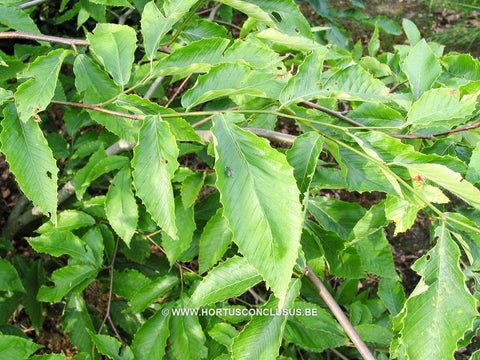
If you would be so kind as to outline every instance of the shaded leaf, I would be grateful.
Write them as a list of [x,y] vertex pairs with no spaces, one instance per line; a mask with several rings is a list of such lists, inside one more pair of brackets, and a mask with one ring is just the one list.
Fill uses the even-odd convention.
[[203,230],[199,243],[199,273],[203,273],[217,263],[221,258],[232,242],[233,236],[228,226],[228,221],[223,215],[223,210],[219,209],[215,215],[210,218]]
[[107,217],[112,227],[115,231],[123,240],[129,246],[132,237],[137,227],[138,215],[138,210],[135,198],[131,189],[131,178],[129,168],[124,167],[120,170],[114,178],[110,186],[106,196],[105,209]]
[[14,266],[8,261],[0,258],[0,291],[18,291],[25,292],[25,290]]
[[163,313],[162,310],[169,306],[168,304],[164,308],[157,310],[155,314],[148,319],[136,333],[132,343],[132,349],[137,359],[152,360],[161,359],[165,353],[165,349],[167,345],[167,340],[170,335],[169,326],[170,316]]
[[95,224],[95,219],[89,215],[81,211],[73,210],[65,210],[58,214],[57,222],[56,226],[49,222],[43,224],[35,231],[41,234],[53,231],[68,231],[77,229]]
[[68,298],[62,319],[62,326],[65,332],[69,333],[69,339],[79,350],[91,353],[92,349],[92,341],[87,331],[94,331],[93,323],[82,295],[79,294],[75,296]]
[[16,175],[16,179],[25,195],[32,200],[34,204],[40,207],[41,212],[50,215],[53,223],[56,223],[57,195],[57,176],[58,170],[56,162],[39,126],[37,122],[33,121],[22,122],[18,117],[14,106],[11,104],[4,109],[4,119],[2,123],[3,130],[0,136],[0,140],[2,145],[1,150],[6,156],[6,158],[9,163],[11,171]]
[[29,338],[28,340],[21,337],[10,335],[0,335],[0,357],[4,359],[26,359],[37,350],[43,347],[42,345],[36,344],[31,340]]
[[128,310],[135,313],[139,313],[144,311],[150,304],[162,296],[168,291],[170,290],[179,283],[178,277],[170,275],[166,275],[156,279],[139,289],[132,298],[130,302],[131,306]]
[[[302,301],[296,300],[293,307],[295,310],[295,315],[289,317],[286,323],[284,336],[286,340],[295,344],[309,351],[318,352],[322,352],[326,349],[347,345],[349,340],[342,328],[332,317],[327,311],[315,304]],[[308,311],[312,312],[310,316],[306,315]]]

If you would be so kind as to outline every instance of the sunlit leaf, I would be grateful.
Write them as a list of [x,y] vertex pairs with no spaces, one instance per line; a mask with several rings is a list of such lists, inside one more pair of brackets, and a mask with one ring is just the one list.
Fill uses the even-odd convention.
[[[302,220],[302,215],[299,199],[299,193],[292,171],[284,156],[272,149],[266,141],[233,125],[226,116],[215,116],[214,121],[215,126],[213,130],[216,159],[215,168],[217,176],[217,185],[221,194],[221,201],[224,207],[224,215],[228,220],[234,236],[234,240],[249,263],[255,267],[280,299],[284,299],[299,246]],[[271,187],[272,182],[276,184],[275,189]]]

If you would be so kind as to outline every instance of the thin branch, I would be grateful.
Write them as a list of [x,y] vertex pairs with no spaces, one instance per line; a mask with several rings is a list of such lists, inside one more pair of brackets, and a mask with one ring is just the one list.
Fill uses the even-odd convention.
[[376,360],[372,353],[360,337],[338,304],[322,282],[320,278],[316,275],[309,265],[307,265],[305,274],[307,278],[311,281],[316,288],[320,295],[344,329],[347,334],[357,349],[365,360]]
[[147,99],[151,99],[153,95],[157,89],[161,82],[164,78],[164,76],[160,76],[155,79],[155,80],[145,94],[144,98]]
[[59,43],[71,46],[74,48],[77,46],[89,46],[90,44],[88,40],[76,39],[71,39],[41,34],[37,34],[19,31],[8,31],[6,32],[0,32],[0,39],[5,38],[16,39],[14,38],[23,39],[28,39],[32,40],[50,42],[55,43]]
[[349,360],[349,358],[344,355],[337,350],[333,348],[330,348],[329,350],[340,358],[340,359],[345,360]]
[[106,313],[98,331],[98,335],[99,334],[101,333],[106,322],[110,315],[111,301],[112,301],[113,293],[114,270],[114,266],[119,243],[119,238],[117,235],[117,237],[113,254],[110,266],[110,280],[109,291],[108,296]]
[[307,101],[300,103],[302,104],[312,108],[316,109],[333,116],[339,119],[358,127],[362,128],[366,128],[366,126],[365,125],[347,117],[338,112],[333,110],[314,103]]
[[241,27],[236,25],[232,23],[217,19],[213,20],[217,23],[224,25],[226,25],[236,29],[240,31],[243,29]]
[[430,134],[421,135],[421,134],[417,135],[413,134],[404,134],[406,135],[398,134],[399,135],[393,134],[389,135],[389,136],[402,139],[435,139],[436,137],[449,135],[455,133],[474,129],[478,128],[480,126],[480,122],[475,122],[461,127],[441,132]]
[[52,103],[60,105],[70,106],[88,109],[93,110],[104,113],[121,117],[126,118],[133,120],[144,120],[146,116],[142,115],[132,114],[123,113],[106,109],[94,104],[90,105],[90,104],[75,103],[71,102],[55,100],[51,100],[51,104]]
[[[47,35],[30,33],[26,32],[18,31],[8,31],[6,32],[0,32],[0,39],[4,38],[19,39],[28,39],[32,40],[49,42],[54,43],[59,43],[72,46],[75,50],[77,46],[90,46],[89,41],[84,39],[75,39],[65,38]],[[169,49],[168,46],[160,46],[159,49],[161,51],[169,54],[173,52],[173,50]]]
[[124,25],[130,14],[136,9],[133,8],[131,8],[127,10],[119,17],[118,22],[119,25]]
[[165,108],[168,108],[171,103],[183,88],[186,84],[193,74],[192,72],[191,74],[189,74],[175,91],[174,93],[169,100],[165,106]]
[[[436,133],[428,134],[387,134],[388,136],[401,139],[428,139],[432,140],[440,136],[444,136],[459,132],[470,130],[480,127],[480,121],[473,123],[458,128]],[[306,101],[301,103],[302,104],[321,111],[360,128],[363,128],[368,131],[372,130],[363,124],[356,121],[338,112],[319,105],[311,102]]]
[[187,24],[195,14],[198,9],[202,4],[205,0],[200,0],[194,5],[190,11],[190,12],[181,24],[173,35],[171,39],[168,41],[166,45],[167,47],[173,43],[181,33]]
[[258,295],[254,290],[250,288],[249,290],[248,288],[248,292],[252,295],[256,302],[256,306],[259,302],[260,303],[264,304],[268,302],[267,301]]
[[46,2],[48,0],[30,0],[32,1],[27,1],[16,6],[16,7],[20,9],[24,9],[35,6],[36,5]]
[[215,17],[216,13],[218,10],[222,5],[222,3],[218,3],[217,5],[212,8],[208,17],[209,22],[210,21],[213,21]]

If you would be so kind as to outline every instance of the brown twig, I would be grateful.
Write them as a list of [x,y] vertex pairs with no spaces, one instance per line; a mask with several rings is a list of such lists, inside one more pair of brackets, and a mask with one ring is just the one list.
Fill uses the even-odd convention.
[[193,74],[192,72],[191,74],[189,74],[175,91],[173,95],[171,97],[165,106],[165,108],[168,108],[171,103],[179,93],[186,84]]
[[[59,43],[71,46],[76,50],[76,46],[90,46],[89,40],[83,39],[72,39],[53,36],[47,35],[30,33],[26,32],[18,31],[8,31],[6,32],[0,32],[0,39],[5,38],[10,38],[12,39],[16,38],[21,39],[28,39],[32,40],[49,42],[54,43]],[[159,49],[161,51],[169,54],[174,51],[165,46],[160,46]]]
[[302,104],[312,108],[316,109],[333,116],[350,124],[361,128],[365,128],[366,126],[365,125],[347,117],[338,112],[333,110],[314,103],[307,101],[305,101],[300,104]]
[[313,284],[316,288],[322,298],[330,309],[353,343],[362,356],[366,360],[376,360],[374,356],[358,334],[338,304],[322,282],[320,278],[316,275],[309,265],[307,265],[305,275]]
[[132,114],[123,113],[111,110],[106,109],[94,104],[90,105],[90,104],[75,103],[71,102],[55,100],[51,100],[51,104],[52,103],[60,105],[70,106],[88,109],[104,113],[134,120],[144,120],[146,116],[142,115]]
[[117,237],[113,254],[110,266],[110,282],[108,296],[106,313],[97,333],[100,334],[104,327],[107,320],[108,320],[117,337],[122,344],[124,344],[122,339],[119,334],[113,322],[110,318],[110,314],[111,304],[113,296],[114,267],[118,249],[119,241],[119,237]]
[[[156,247],[166,256],[168,257],[167,253],[166,252],[157,242],[152,239],[150,235],[139,233],[141,232],[136,232],[144,236]],[[183,270],[188,272],[196,274],[196,272],[184,265],[178,262],[175,262],[175,264],[179,270]]]
[[[401,139],[428,139],[432,140],[437,137],[444,136],[463,131],[474,129],[480,127],[480,122],[475,122],[462,127],[441,132],[434,133],[430,134],[387,134],[388,136]],[[321,111],[360,128],[363,128],[368,131],[372,131],[368,127],[363,124],[356,121],[338,112],[319,105],[311,102],[307,101],[300,103],[307,106]]]

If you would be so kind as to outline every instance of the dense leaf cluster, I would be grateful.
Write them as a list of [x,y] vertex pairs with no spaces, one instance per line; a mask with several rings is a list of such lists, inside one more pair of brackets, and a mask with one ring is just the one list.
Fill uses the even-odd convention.
[[[424,41],[412,21],[402,21],[408,44],[396,45],[393,52],[380,52],[379,32],[401,33],[400,26],[385,18],[369,18],[357,9],[341,13],[322,1],[310,1],[312,7],[328,21],[325,27],[312,27],[293,0],[221,0],[208,7],[200,1],[86,0],[62,2],[57,24],[76,20],[77,29],[85,29],[85,40],[43,36],[24,5],[14,0],[0,3],[0,38],[32,39],[36,43],[15,45],[11,52],[0,51],[1,149],[31,207],[22,198],[5,225],[0,244],[0,357],[26,360],[41,347],[7,322],[15,310],[23,306],[37,334],[42,326],[45,304],[62,303],[61,325],[78,351],[74,359],[163,359],[321,359],[323,355],[361,357],[350,341],[351,331],[331,315],[329,301],[308,281],[312,270],[326,280],[338,277],[340,286],[329,290],[344,308],[354,328],[378,359],[447,359],[471,342],[479,324],[477,308],[480,262],[480,139],[479,126],[480,62],[468,54],[445,53],[441,45]],[[433,247],[412,266],[421,278],[415,290],[406,298],[386,234],[387,225],[396,235],[411,229],[419,211],[430,217]],[[367,47],[350,45],[334,18],[347,15],[375,28]],[[33,262],[15,254],[10,242],[20,230],[38,255]],[[334,195],[355,191],[381,194],[367,209],[358,203],[342,201]],[[287,124],[296,136],[276,132],[280,123]],[[90,298],[96,288],[106,295],[95,303]],[[37,359],[65,359],[59,354],[33,357]],[[28,225],[43,215],[41,225],[29,230]],[[54,121],[52,114],[62,113],[61,121]]]

